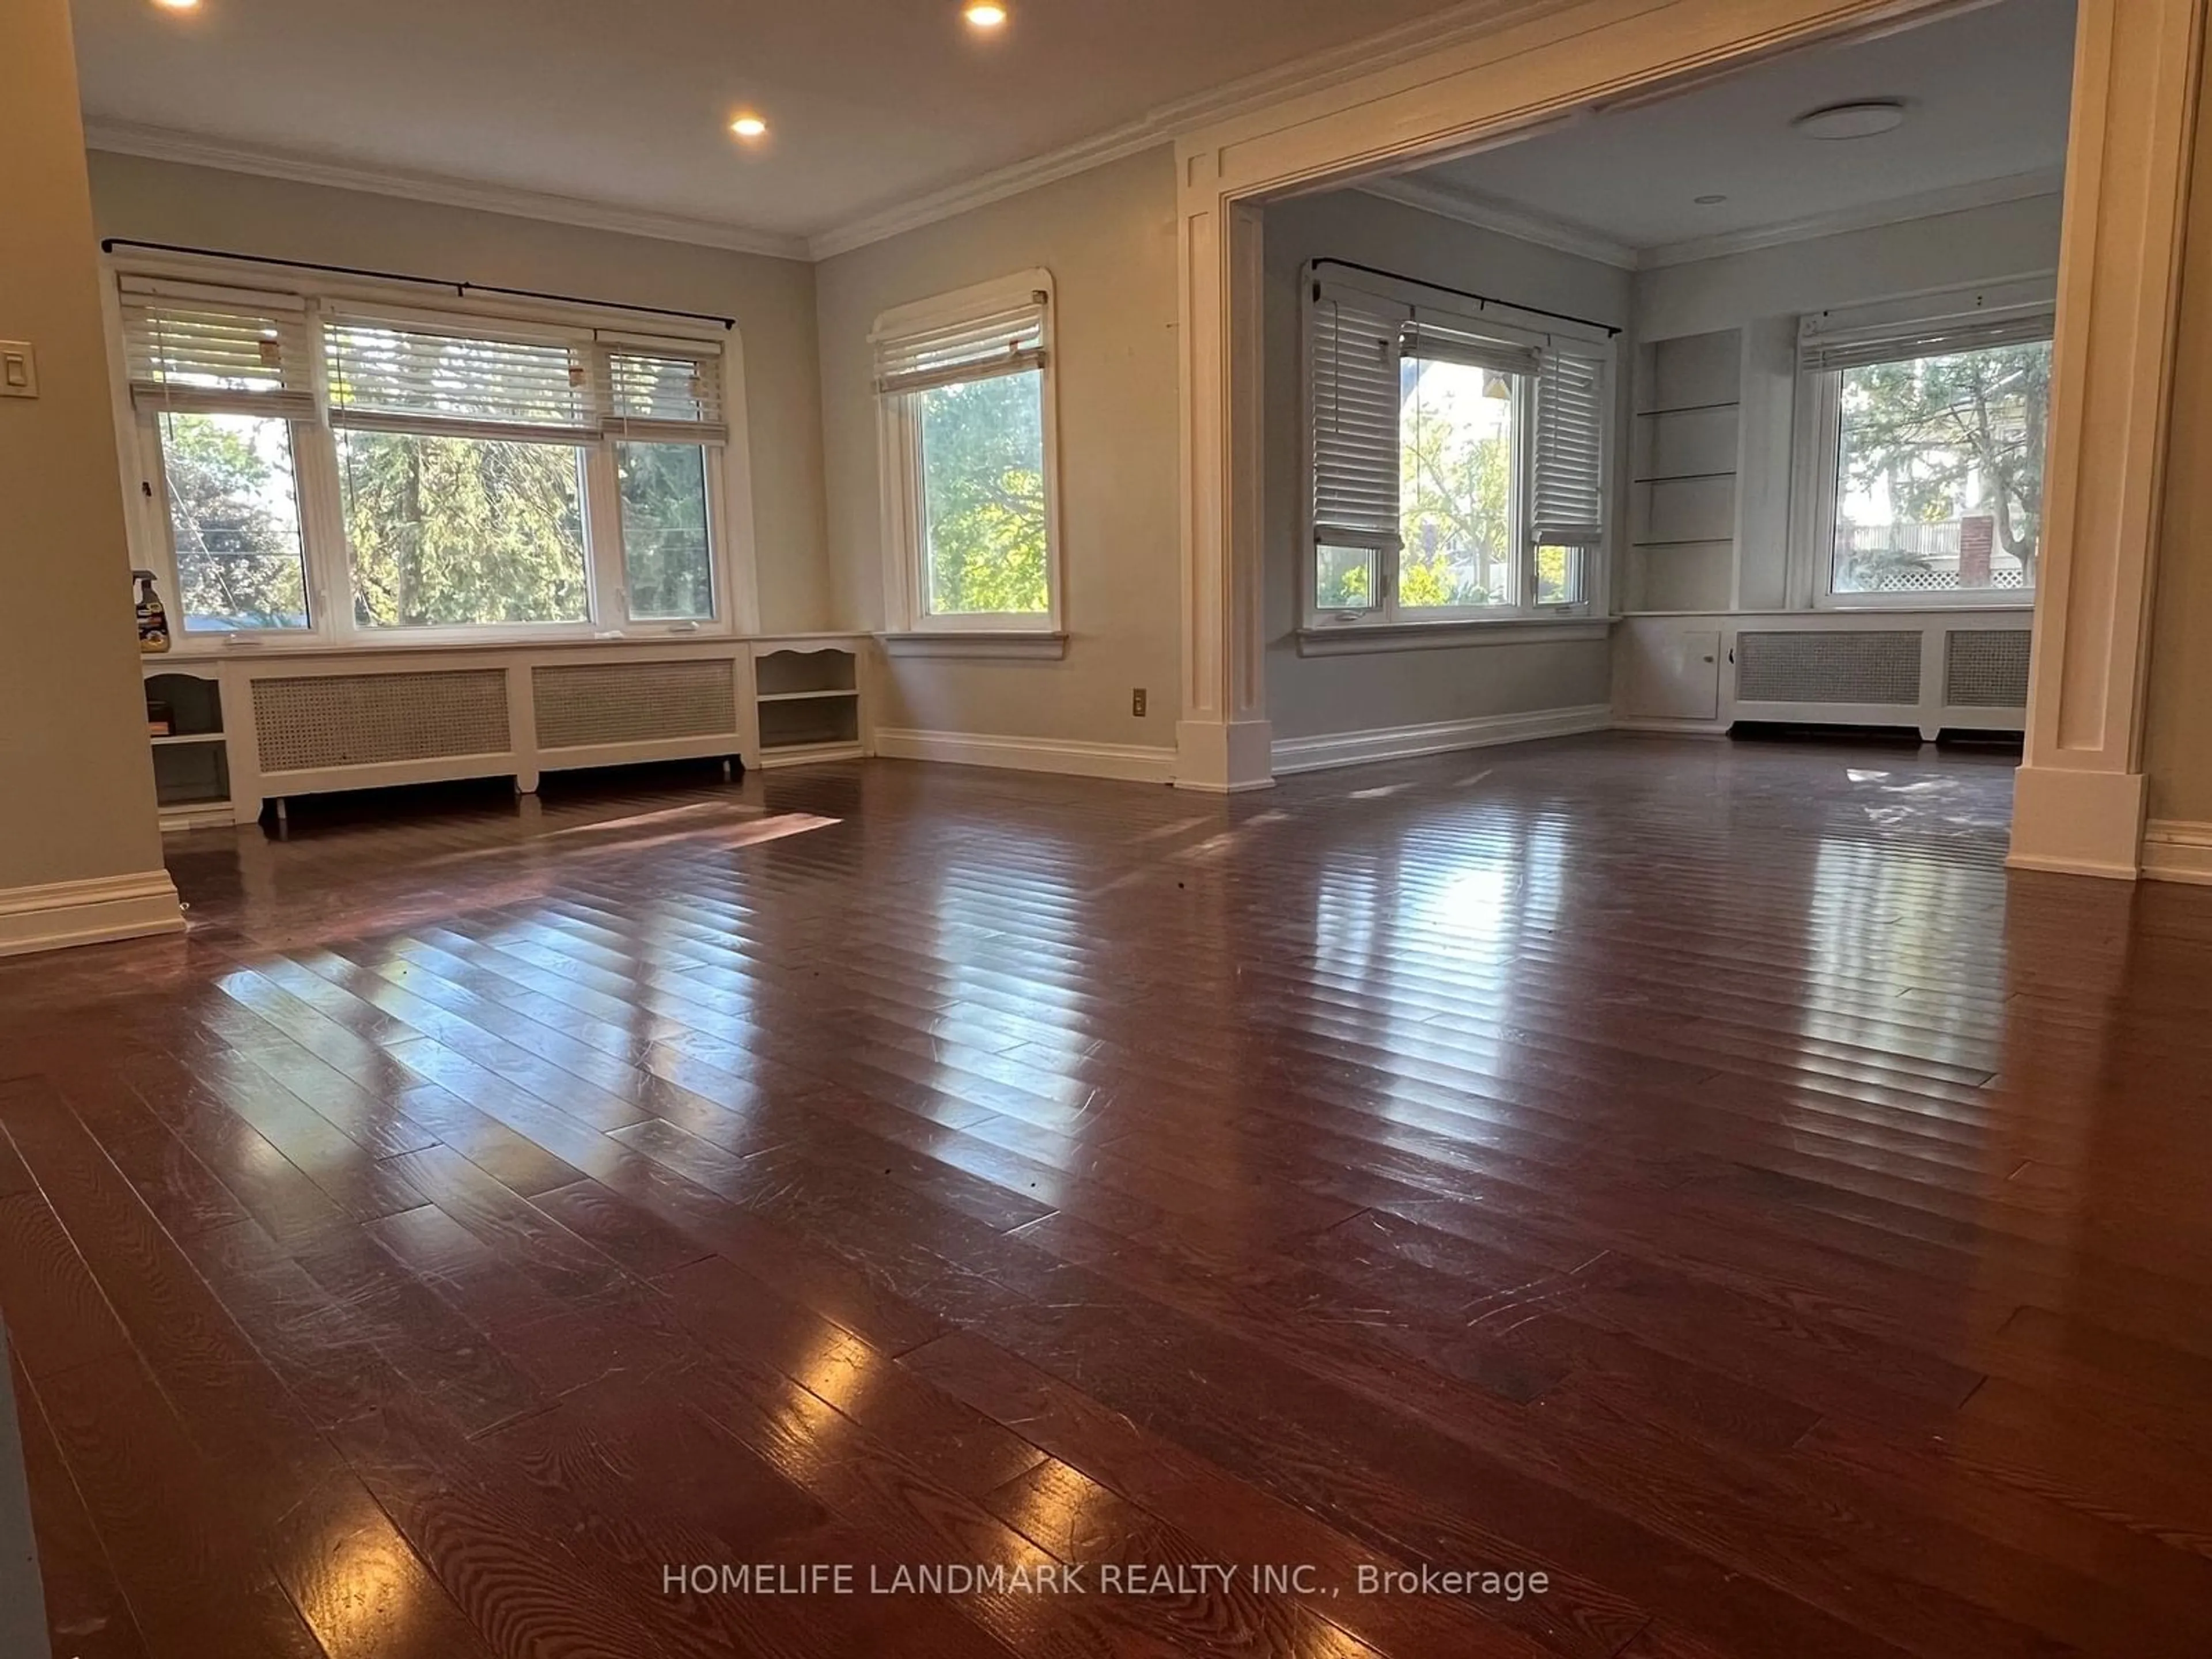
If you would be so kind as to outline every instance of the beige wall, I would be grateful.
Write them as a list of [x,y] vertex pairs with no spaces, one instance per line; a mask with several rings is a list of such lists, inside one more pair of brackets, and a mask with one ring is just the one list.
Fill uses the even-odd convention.
[[1346,191],[1275,203],[1267,209],[1265,239],[1265,536],[1267,711],[1277,740],[1601,704],[1609,701],[1609,648],[1606,641],[1540,644],[1508,643],[1310,659],[1298,656],[1296,640],[1306,563],[1300,527],[1303,414],[1300,274],[1307,261],[1326,257],[1352,260],[1416,278],[1620,326],[1628,322],[1630,273],[1366,194]]
[[[867,336],[878,313],[900,305],[1041,265],[1053,273],[1065,621],[1071,641],[1061,662],[893,659],[877,717],[887,727],[1163,747],[1173,744],[1180,658],[1176,228],[1172,152],[1164,146],[829,259],[816,269],[833,605],[842,623],[878,627],[884,618],[876,415]],[[1132,716],[1130,692],[1149,691],[1149,715]]]
[[8,90],[0,99],[0,150],[9,178],[4,228],[0,230],[0,337],[34,346],[42,392],[37,399],[0,399],[0,607],[10,622],[0,659],[0,890],[159,871],[161,858],[131,595],[130,574],[68,10],[65,0],[10,0],[0,9],[0,64],[7,66]]
[[761,621],[766,631],[805,631],[833,624],[824,560],[812,270],[807,264],[222,171],[95,152],[90,159],[98,234],[481,283],[612,301],[730,315],[738,319],[744,349]]
[[2174,373],[2173,404],[2164,478],[2164,500],[2154,594],[2150,677],[2144,759],[2150,819],[2212,825],[2212,468],[2206,464],[2212,453],[2212,76],[2201,84]]

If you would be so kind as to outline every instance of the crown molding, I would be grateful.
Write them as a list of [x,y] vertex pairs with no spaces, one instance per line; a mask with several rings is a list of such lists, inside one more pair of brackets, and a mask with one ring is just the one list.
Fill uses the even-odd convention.
[[810,254],[818,261],[948,218],[1174,141],[1190,131],[1263,109],[1341,81],[1352,73],[1366,73],[1432,55],[1463,40],[1491,32],[1516,14],[1542,8],[1548,0],[1463,0],[1461,3],[1389,29],[1233,82],[1204,94],[1158,106],[1133,122],[829,228],[809,239]]
[[2063,181],[2063,169],[2051,168],[1947,187],[1771,226],[1690,240],[1644,249],[1638,257],[1638,269],[1656,269],[1725,257],[1832,235],[2060,194]]
[[1640,257],[1637,249],[1586,228],[1468,191],[1444,187],[1413,176],[1399,176],[1370,181],[1357,187],[1361,192],[1522,240],[1627,270],[1638,268]]
[[85,124],[86,148],[92,150],[226,170],[337,189],[350,190],[739,252],[804,261],[811,256],[803,237],[755,231],[713,221],[516,187],[374,167],[126,122],[89,118]]

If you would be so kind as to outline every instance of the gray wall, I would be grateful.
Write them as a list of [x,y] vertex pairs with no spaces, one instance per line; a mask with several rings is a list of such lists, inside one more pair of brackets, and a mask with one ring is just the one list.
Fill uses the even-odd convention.
[[1749,344],[1742,380],[1743,470],[1737,477],[1743,538],[1737,555],[1736,608],[1779,610],[1803,605],[1803,596],[1789,592],[1788,560],[1794,443],[1796,328],[1802,314],[2056,271],[2063,202],[2054,194],[1853,231],[1637,273],[1634,283],[1636,333],[1645,341],[1742,327]]
[[1306,262],[1322,256],[1349,259],[1416,278],[1622,326],[1629,320],[1630,273],[1361,192],[1347,190],[1273,204],[1267,209],[1264,319],[1267,681],[1269,714],[1279,740],[1604,703],[1609,701],[1609,648],[1604,641],[1567,643],[1505,643],[1307,659],[1296,651],[1307,559],[1299,526],[1303,415],[1300,273]]
[[[844,623],[878,628],[884,615],[876,410],[868,334],[884,310],[1041,265],[1053,273],[1064,619],[1070,640],[1065,660],[1048,662],[902,659],[890,660],[877,720],[890,727],[1160,747],[1172,746],[1179,706],[1180,657],[1176,202],[1172,149],[1164,146],[830,258],[816,268],[831,580],[836,611]],[[1131,715],[1131,690],[1148,690],[1148,716]]]
[[1730,328],[1757,318],[1810,312],[2056,270],[2063,203],[2055,194],[1817,238],[1637,273],[1634,296],[1635,332],[1645,341]]
[[819,406],[816,368],[812,268],[806,264],[223,171],[95,152],[90,159],[98,234],[477,282],[612,301],[730,315],[738,319],[745,359],[758,596],[764,631],[802,631],[835,625],[824,562]]

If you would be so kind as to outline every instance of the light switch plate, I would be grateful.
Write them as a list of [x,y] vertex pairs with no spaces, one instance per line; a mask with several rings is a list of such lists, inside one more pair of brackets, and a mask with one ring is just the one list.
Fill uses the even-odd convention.
[[0,396],[35,398],[39,395],[35,356],[32,347],[27,342],[0,341]]

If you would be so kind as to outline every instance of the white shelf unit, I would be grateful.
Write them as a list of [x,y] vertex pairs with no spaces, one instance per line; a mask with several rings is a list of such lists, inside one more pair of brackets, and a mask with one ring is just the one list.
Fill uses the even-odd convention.
[[862,647],[857,641],[761,641],[754,648],[755,714],[762,766],[777,767],[852,757],[864,754],[861,683]]
[[1722,609],[1732,603],[1735,578],[1742,331],[1732,329],[1647,343],[1637,349],[1631,481],[1631,548],[1624,609],[1631,611]]
[[[179,830],[229,822],[233,815],[229,735],[224,727],[224,706],[220,674],[216,668],[163,653],[142,658],[142,672],[149,718],[149,736],[159,812],[163,830]],[[167,734],[151,734],[150,721],[157,708],[171,725]]]

